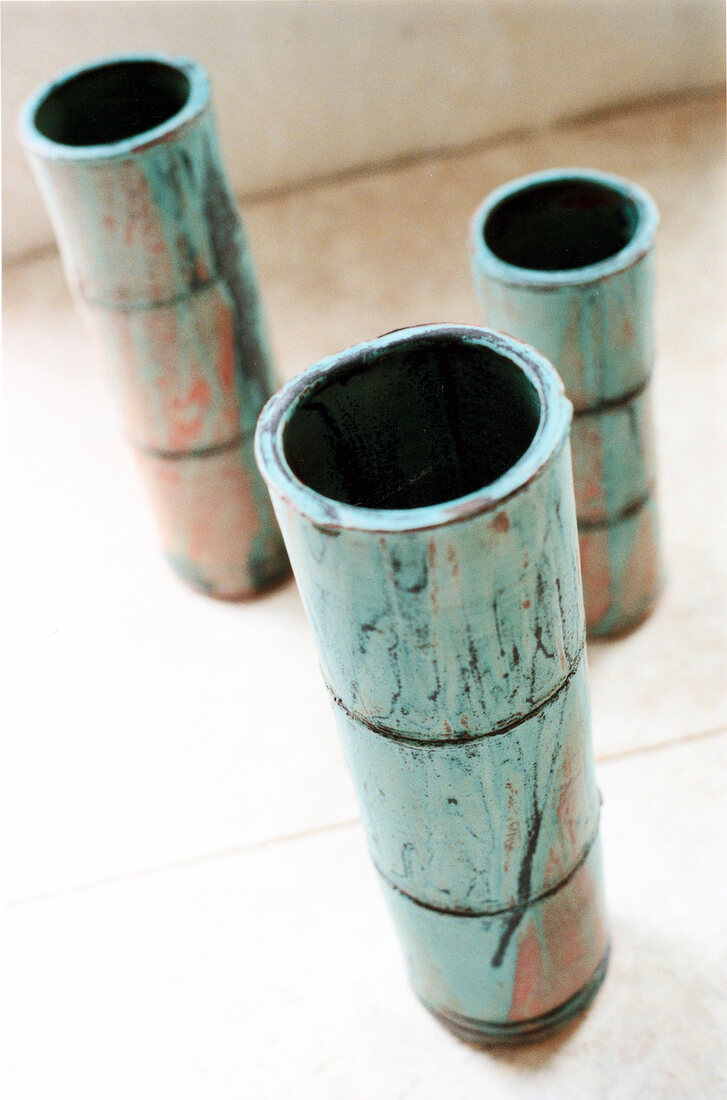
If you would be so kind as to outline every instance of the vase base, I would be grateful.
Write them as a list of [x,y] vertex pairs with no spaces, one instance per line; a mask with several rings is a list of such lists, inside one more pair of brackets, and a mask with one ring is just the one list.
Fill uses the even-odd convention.
[[187,587],[202,595],[220,602],[233,603],[250,602],[267,595],[286,584],[292,578],[292,571],[287,562],[278,570],[273,572],[255,586],[247,586],[239,591],[229,591],[218,590],[196,579],[177,567],[175,561],[169,561],[171,568],[178,578]]
[[605,625],[601,624],[592,625],[586,624],[586,634],[588,640],[599,641],[597,640],[617,641],[628,636],[640,628],[652,615],[663,593],[665,585],[663,579],[646,606],[636,612],[631,616]]
[[608,966],[609,954],[608,949],[597,969],[589,981],[563,1004],[536,1018],[508,1023],[491,1023],[476,1020],[432,1008],[423,1001],[424,1006],[449,1030],[462,1040],[480,1047],[512,1045],[539,1041],[549,1037],[569,1024],[589,1006],[603,983]]

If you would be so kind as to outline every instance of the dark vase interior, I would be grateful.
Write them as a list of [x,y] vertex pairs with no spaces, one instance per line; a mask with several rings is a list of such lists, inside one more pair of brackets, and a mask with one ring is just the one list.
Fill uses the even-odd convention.
[[632,240],[638,221],[638,210],[635,202],[621,191],[594,181],[566,179],[532,185],[506,198],[491,211],[484,227],[484,240],[491,252],[504,262],[523,268],[539,271],[571,270],[597,263],[620,252]]
[[110,144],[140,135],[166,122],[183,108],[189,98],[190,84],[188,77],[176,67],[155,61],[139,59],[121,61],[89,69],[54,87],[37,108],[34,120],[37,131],[53,142],[76,147]]
[[423,338],[357,357],[296,406],[284,432],[284,451],[289,466],[299,480],[322,495],[347,504],[380,509],[412,509],[456,499],[487,486],[503,474],[526,452],[537,431],[542,408],[537,391],[521,369],[506,357],[490,349],[458,340]]

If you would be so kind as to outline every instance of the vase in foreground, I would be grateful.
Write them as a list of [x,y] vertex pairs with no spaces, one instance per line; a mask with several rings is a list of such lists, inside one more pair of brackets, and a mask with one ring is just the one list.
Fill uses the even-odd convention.
[[402,942],[414,990],[427,1007],[457,1034],[481,1042],[513,1042],[546,1034],[584,1008],[601,984],[607,957],[599,832],[599,797],[594,779],[584,647],[585,637],[568,433],[572,408],[551,365],[525,345],[478,327],[435,325],[395,332],[327,359],[288,384],[264,409],[256,434],[257,459],[270,489],[300,591],[318,646],[322,669],[363,813],[370,851]]

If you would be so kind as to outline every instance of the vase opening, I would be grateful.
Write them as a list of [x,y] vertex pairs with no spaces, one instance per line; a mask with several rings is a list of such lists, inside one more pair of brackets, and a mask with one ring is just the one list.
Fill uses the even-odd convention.
[[190,80],[180,68],[159,61],[128,59],[88,68],[53,86],[37,107],[34,117],[34,126],[42,136],[53,142],[73,147],[108,145],[141,135],[169,121],[186,105],[190,94]]
[[341,362],[297,402],[284,429],[283,446],[288,466],[299,480],[323,496],[344,503],[372,509],[410,509],[430,506],[464,497],[493,483],[522,457],[534,439],[541,419],[541,400],[533,383],[513,361],[489,347],[457,340],[420,336],[393,345],[364,350]]
[[610,258],[626,247],[634,237],[638,226],[639,214],[637,203],[627,194],[607,184],[586,179],[564,178],[531,184],[505,198],[492,209],[484,225],[484,242],[494,255],[505,263],[536,271],[564,271],[589,266]]

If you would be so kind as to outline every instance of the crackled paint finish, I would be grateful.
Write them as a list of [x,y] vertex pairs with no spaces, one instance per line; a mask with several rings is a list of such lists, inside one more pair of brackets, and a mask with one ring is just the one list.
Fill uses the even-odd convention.
[[[372,856],[407,956],[413,987],[424,1003],[454,1031],[483,1041],[511,1041],[559,1025],[591,999],[602,979],[607,951],[598,833],[600,803],[594,777],[584,645],[585,637],[568,433],[571,410],[556,374],[543,358],[517,342],[482,329],[457,325],[400,331],[326,360],[287,385],[264,409],[256,437],[258,461],[269,485],[303,601],[317,640],[321,663],[359,800]],[[342,368],[374,362],[378,354],[415,345],[422,335],[496,348],[535,380],[541,397],[541,428],[524,456],[497,481],[466,497],[424,507],[394,510],[359,507],[322,496],[296,478],[285,456],[286,431],[302,402],[310,402]]]
[[[641,189],[607,174],[576,171],[552,171],[526,177],[499,188],[486,199],[473,218],[469,244],[475,288],[485,318],[490,325],[523,339],[544,354],[558,369],[575,410],[571,436],[587,630],[592,635],[605,635],[629,628],[651,611],[661,586],[661,571],[655,499],[655,471],[650,382],[654,359],[652,315],[654,282],[653,239],[659,217],[652,201]],[[582,266],[550,270],[513,263],[492,227],[500,210],[537,190],[571,183],[603,188],[621,199],[633,220],[628,241],[614,253]],[[636,512],[649,513],[642,523],[632,519]],[[649,563],[647,569],[636,568],[639,558]],[[583,236],[593,230],[584,221]]]
[[494,914],[462,916],[428,908],[385,884],[384,893],[405,947],[412,983],[422,1002],[456,1032],[474,1040],[485,1030],[496,1042],[543,1033],[542,1021],[547,1020],[549,1028],[565,1021],[589,1001],[602,978],[608,953],[608,939],[603,920],[604,904],[600,841],[596,838],[583,863],[579,864],[563,889],[533,899],[529,905]]
[[[169,560],[180,575],[210,595],[236,599],[260,592],[287,572],[287,560],[270,503],[252,458],[251,442],[257,417],[273,388],[271,361],[252,259],[220,159],[206,73],[193,61],[136,55],[109,59],[64,74],[27,103],[20,130],[56,231],[67,277],[107,366],[129,440],[138,452]],[[189,81],[186,104],[160,126],[108,144],[74,146],[53,141],[35,125],[42,106],[80,74],[142,62],[165,66]]]
[[[583,858],[598,829],[599,807],[587,728],[588,700],[585,660],[581,657],[572,667],[572,674],[549,703],[503,732],[474,733],[465,740],[444,743],[400,740],[377,732],[339,711],[339,723],[345,753],[363,810],[373,860],[382,876],[395,888],[429,905],[475,914],[515,906],[519,900],[555,887]],[[524,852],[527,856],[527,884],[523,881]],[[438,821],[436,833],[429,831],[432,820]]]
[[436,527],[414,535],[407,531],[374,534],[345,531],[345,542],[324,528],[284,519],[284,533],[311,624],[319,637],[335,638],[335,645],[323,645],[320,656],[323,675],[341,710],[360,716],[368,722],[424,741],[465,738],[485,720],[490,731],[510,724],[514,713],[527,714],[557,690],[583,645],[576,531],[570,508],[572,489],[569,447],[564,445],[538,479],[539,508],[533,509],[529,493],[517,494],[502,511],[493,511],[480,521]]

